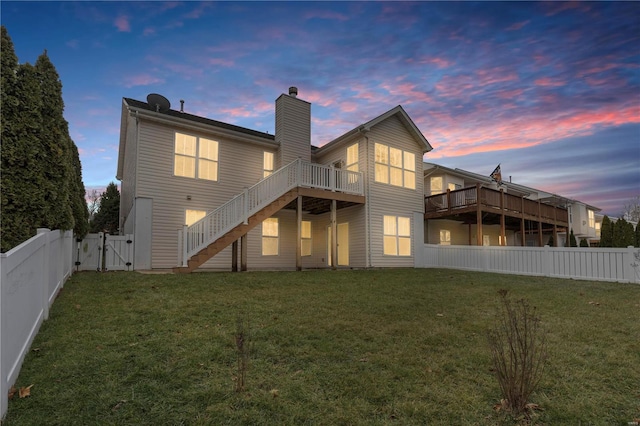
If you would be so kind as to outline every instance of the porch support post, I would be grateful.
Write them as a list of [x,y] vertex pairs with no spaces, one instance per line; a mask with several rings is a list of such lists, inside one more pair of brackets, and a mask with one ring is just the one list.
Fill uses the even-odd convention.
[[481,188],[479,182],[476,186],[477,203],[476,220],[476,242],[477,246],[482,246],[482,211]]
[[247,271],[247,249],[248,251],[247,242],[247,234],[244,234],[241,238],[241,248],[240,265],[241,271]]
[[232,243],[232,272],[238,272],[238,240],[237,240]]
[[331,265],[333,270],[337,269],[337,212],[336,214],[337,207],[337,203],[335,199],[331,201],[331,211],[330,215],[331,219],[331,240],[332,238],[331,245]]
[[500,245],[502,246],[506,245],[505,225],[504,194],[504,190],[500,188],[500,206],[501,214],[500,218],[501,234],[501,238]]
[[301,272],[302,268],[301,242],[302,224],[302,196],[299,195],[297,198],[297,229],[296,252],[296,270]]
[[525,224],[524,201],[524,197],[521,197],[521,222],[520,226],[521,236],[521,246],[525,247],[526,243]]
[[539,247],[543,247],[542,222],[541,213],[541,204],[539,200],[538,201],[538,245]]

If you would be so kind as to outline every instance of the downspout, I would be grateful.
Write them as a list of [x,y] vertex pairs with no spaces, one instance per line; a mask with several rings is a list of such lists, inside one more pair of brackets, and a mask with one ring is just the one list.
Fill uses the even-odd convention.
[[365,179],[365,217],[365,248],[366,266],[367,268],[372,267],[371,250],[370,225],[370,193],[369,178],[370,174],[369,165],[369,138],[366,134],[371,130],[363,125],[358,128],[358,132],[363,135],[365,142],[365,170],[367,174],[367,179]]

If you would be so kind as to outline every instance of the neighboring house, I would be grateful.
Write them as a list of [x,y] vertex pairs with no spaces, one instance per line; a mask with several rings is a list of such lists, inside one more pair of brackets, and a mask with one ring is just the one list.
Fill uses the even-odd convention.
[[452,169],[434,164],[424,163],[425,205],[425,242],[433,244],[478,245],[542,246],[548,244],[552,237],[555,246],[565,246],[568,234],[572,229],[578,242],[582,239],[595,240],[597,231],[596,214],[600,209],[562,196],[509,182],[502,181],[499,185],[492,177],[480,175],[460,169]]
[[267,269],[414,266],[416,249],[424,243],[424,204],[423,155],[433,148],[400,105],[318,148],[310,144],[310,104],[297,97],[297,88],[292,88],[275,101],[275,136],[127,98],[123,98],[117,178],[121,181],[121,231],[134,236],[134,269],[171,269],[186,273],[197,268],[222,269]]

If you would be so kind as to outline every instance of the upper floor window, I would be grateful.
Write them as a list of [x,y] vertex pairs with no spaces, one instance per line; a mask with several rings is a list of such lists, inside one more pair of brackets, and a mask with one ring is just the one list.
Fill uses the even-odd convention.
[[434,195],[439,194],[443,192],[443,179],[440,175],[436,177],[431,177],[430,180],[430,189],[431,195]]
[[264,153],[263,164],[263,177],[266,177],[265,178],[273,173],[274,169],[274,153],[265,151]]
[[347,148],[347,152],[346,169],[352,171],[357,172],[359,171],[358,160],[358,143],[352,145]]
[[461,185],[453,183],[449,183],[448,182],[447,187],[450,191],[452,191],[456,190],[461,189]]
[[175,133],[174,158],[174,175],[178,176],[216,181],[218,180],[218,142],[216,141],[184,134]]
[[382,144],[375,143],[375,181],[411,189],[415,189],[415,154]]
[[383,251],[385,255],[402,256],[411,256],[411,230],[410,217],[390,216],[385,215],[383,219]]
[[588,214],[589,226],[591,228],[595,228],[595,214],[593,210],[588,210]]

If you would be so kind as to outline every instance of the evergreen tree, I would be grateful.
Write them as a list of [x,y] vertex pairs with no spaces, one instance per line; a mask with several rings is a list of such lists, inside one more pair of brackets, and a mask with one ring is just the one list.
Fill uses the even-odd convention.
[[111,182],[107,187],[105,192],[102,193],[100,200],[100,206],[92,221],[90,226],[91,232],[106,232],[113,235],[117,235],[119,231],[119,218],[120,194],[115,183]]
[[589,244],[586,238],[582,239],[581,238],[579,246],[582,247],[589,247]]
[[613,247],[613,224],[609,218],[605,215],[602,220],[600,242],[599,247]]
[[551,247],[554,247],[554,240],[553,235],[551,235],[548,241],[547,245]]
[[45,204],[42,154],[39,142],[42,128],[40,91],[36,71],[30,64],[18,65],[12,42],[4,26],[2,27],[1,74],[2,105],[1,113],[2,131],[1,168],[2,172],[1,187],[1,207],[2,211],[1,230],[1,250],[5,252],[35,235],[37,228],[45,226],[43,209]]
[[569,242],[569,246],[572,247],[577,247],[577,243],[576,238],[574,234],[573,230],[570,231]]
[[74,179],[71,183],[71,198],[74,221],[75,221],[74,232],[77,238],[82,238],[89,232],[89,212],[85,197],[86,191],[82,179],[82,173],[80,160],[78,150],[75,144],[71,141],[73,173]]
[[62,85],[57,72],[50,60],[46,51],[38,57],[35,66],[40,84],[42,127],[43,131],[40,140],[45,156],[45,162],[47,166],[45,170],[45,181],[46,195],[45,199],[47,228],[68,230],[74,227],[73,212],[71,198],[71,187],[76,178],[73,174],[73,159],[71,146],[72,142],[69,136],[68,125],[63,116],[64,106],[62,95]]
[[640,248],[640,223],[639,221],[636,225],[635,230],[635,242],[634,246],[638,248]]
[[633,246],[635,242],[635,237],[632,225],[623,218],[619,218],[615,223],[613,229],[613,247],[625,248],[629,246]]

